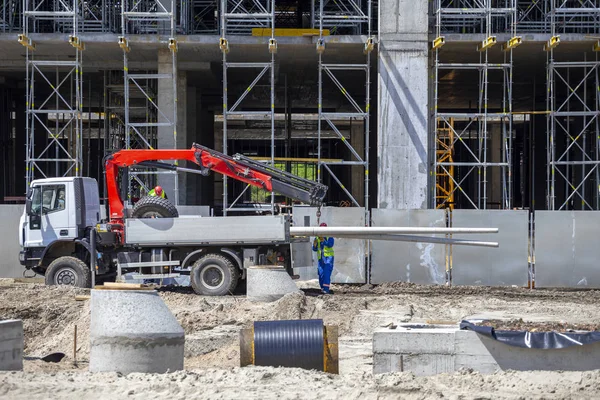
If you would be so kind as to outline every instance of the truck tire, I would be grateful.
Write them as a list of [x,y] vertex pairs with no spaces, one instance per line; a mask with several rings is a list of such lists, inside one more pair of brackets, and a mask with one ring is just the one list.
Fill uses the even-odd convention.
[[176,207],[166,199],[160,197],[146,196],[139,200],[134,206],[132,214],[133,218],[173,218],[179,216]]
[[195,262],[190,272],[191,280],[191,285],[195,292],[200,295],[215,296],[221,296],[233,292],[237,286],[239,275],[238,269],[229,258],[219,254],[207,254]]
[[72,286],[84,288],[91,288],[91,272],[89,267],[84,262],[77,258],[69,256],[64,256],[56,259],[50,264],[45,273],[45,285],[59,285]]

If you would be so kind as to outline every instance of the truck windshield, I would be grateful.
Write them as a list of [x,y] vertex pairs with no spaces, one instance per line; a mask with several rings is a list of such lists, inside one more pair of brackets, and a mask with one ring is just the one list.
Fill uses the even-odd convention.
[[65,209],[65,185],[46,185],[33,188],[32,199],[32,212],[46,214],[53,212],[60,211]]

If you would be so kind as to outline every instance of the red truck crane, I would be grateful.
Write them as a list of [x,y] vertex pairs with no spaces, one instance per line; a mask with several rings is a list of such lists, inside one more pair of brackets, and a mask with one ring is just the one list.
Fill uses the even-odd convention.
[[[291,270],[291,240],[289,232],[290,221],[283,215],[221,217],[179,216],[176,207],[167,200],[160,197],[142,197],[131,210],[125,208],[118,182],[121,169],[124,174],[120,182],[127,182],[128,167],[160,168],[206,175],[213,171],[245,183],[298,200],[310,205],[321,206],[327,190],[326,186],[265,165],[238,154],[232,157],[195,143],[190,150],[121,150],[107,157],[105,163],[109,210],[107,219],[100,222],[100,202],[97,183],[93,178],[68,177],[33,180],[29,189],[25,209],[20,222],[21,265],[45,276],[46,285],[91,286],[91,270],[99,279],[123,279],[123,274],[130,273],[137,279],[154,279],[175,278],[189,273],[191,285],[196,293],[206,295],[222,295],[232,292],[245,276],[245,269],[256,264],[273,264],[282,265]],[[163,161],[186,160],[198,165],[197,169],[180,167]]]

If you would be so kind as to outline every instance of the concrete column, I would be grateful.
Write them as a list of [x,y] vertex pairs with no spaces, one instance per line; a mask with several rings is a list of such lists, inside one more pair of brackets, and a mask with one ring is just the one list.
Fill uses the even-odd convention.
[[[187,103],[187,79],[185,71],[177,71],[177,124],[176,128],[177,140],[175,140],[174,130],[172,126],[162,126],[158,127],[158,148],[165,149],[172,149],[177,148],[182,149],[187,147],[186,107]],[[163,122],[172,121],[175,114],[175,109],[173,80],[164,78],[166,79],[158,79],[158,106],[162,114],[159,111],[158,122]],[[171,53],[169,49],[165,48],[158,51],[158,74],[173,74],[173,61]],[[158,176],[159,185],[163,187],[170,199],[175,200],[175,180],[174,176],[166,174],[162,174]],[[185,174],[180,174],[179,181],[180,194],[179,204],[184,205],[186,204],[185,188],[186,178]]]
[[427,0],[382,0],[380,2],[379,67],[378,160],[378,207],[383,208],[412,209],[427,208],[428,160],[428,6]]
[[[351,166],[351,192],[353,196],[361,206],[364,205],[364,168],[361,166]],[[350,142],[355,151],[364,158],[365,144],[365,139],[364,124],[362,123],[351,124],[350,131]]]
[[[502,199],[502,177],[503,167],[489,167],[487,171],[487,187],[488,191],[487,198],[488,204],[487,208],[503,208]],[[491,123],[488,127],[489,131],[488,142],[488,161],[494,163],[498,163],[502,162],[502,156],[503,148],[502,133],[503,123]]]

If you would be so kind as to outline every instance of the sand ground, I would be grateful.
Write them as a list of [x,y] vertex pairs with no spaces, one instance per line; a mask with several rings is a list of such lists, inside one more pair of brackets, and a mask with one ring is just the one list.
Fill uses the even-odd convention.
[[[501,319],[523,319],[527,321],[562,324],[600,324],[600,291],[531,290],[519,288],[446,287],[407,284],[363,285],[333,285],[334,296],[319,295],[314,282],[301,283],[302,292],[289,295],[273,303],[255,303],[246,300],[245,296],[209,297],[197,296],[187,289],[159,288],[159,293],[186,332],[185,370],[167,374],[92,374],[87,371],[89,356],[89,301],[75,301],[75,295],[89,294],[85,289],[51,287],[29,283],[15,283],[10,280],[0,280],[0,319],[23,319],[25,332],[25,359],[23,372],[0,372],[0,399],[78,399],[155,398],[190,399],[199,398],[222,399],[242,398],[271,399],[373,399],[396,398],[418,399],[441,398],[507,399],[528,398],[600,398],[600,370],[584,372],[501,371],[488,376],[468,370],[428,377],[416,377],[408,372],[372,375],[372,331],[389,323],[410,322],[456,323],[467,317],[481,314]],[[258,367],[239,368],[239,330],[258,320],[293,319],[322,318],[326,324],[339,326],[340,337],[340,375],[297,369]],[[67,355],[60,363],[47,363],[39,359],[52,352],[62,352]],[[75,325],[78,331],[76,361],[73,356]]]

